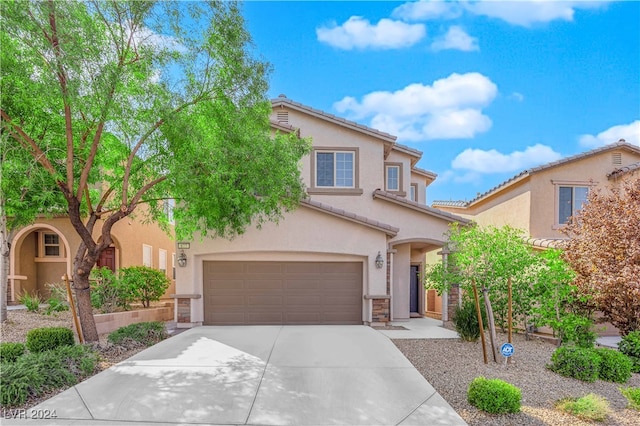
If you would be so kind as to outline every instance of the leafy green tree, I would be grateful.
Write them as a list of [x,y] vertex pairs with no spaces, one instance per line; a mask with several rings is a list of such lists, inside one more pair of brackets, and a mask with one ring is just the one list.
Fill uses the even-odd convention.
[[565,258],[576,272],[575,284],[580,295],[590,295],[594,307],[603,313],[604,317],[620,330],[623,336],[635,330],[640,330],[640,177],[623,182],[621,186],[607,190],[596,190],[590,191],[587,202],[562,230],[570,238],[565,249]]
[[447,236],[449,253],[447,267],[438,263],[425,273],[425,287],[437,289],[440,294],[444,291],[448,291],[452,284],[458,284],[465,291],[471,293],[474,282],[483,296],[494,354],[494,359],[497,359],[497,348],[495,326],[496,321],[503,327],[507,323],[508,305],[508,280],[512,281],[513,320],[526,323],[531,311],[532,293],[529,278],[526,273],[530,265],[536,262],[536,258],[524,240],[522,231],[506,226],[499,228],[491,226],[483,228],[478,226],[460,226],[456,222],[450,226]]
[[[54,184],[51,190],[63,195],[66,214],[82,241],[73,261],[73,277],[83,334],[87,342],[99,339],[91,311],[89,275],[102,251],[112,243],[111,230],[117,222],[133,214],[165,225],[169,222],[161,201],[175,199],[176,236],[181,239],[196,235],[234,236],[251,224],[280,218],[283,211],[295,208],[304,193],[298,162],[309,151],[309,143],[293,134],[271,134],[269,123],[270,106],[266,94],[269,65],[255,58],[238,3],[233,2],[73,1],[2,1],[0,19],[2,48],[0,55],[1,130],[22,149],[15,162],[30,157]],[[33,203],[39,212],[48,209],[48,203]]]
[[591,347],[596,337],[592,330],[593,320],[593,312],[589,307],[590,295],[579,294],[574,284],[575,274],[563,257],[563,251],[556,249],[548,249],[539,254],[540,262],[534,264],[530,267],[529,272],[533,286],[533,297],[535,301],[532,311],[533,320],[537,326],[550,326],[558,337],[560,343],[574,343],[580,346]]

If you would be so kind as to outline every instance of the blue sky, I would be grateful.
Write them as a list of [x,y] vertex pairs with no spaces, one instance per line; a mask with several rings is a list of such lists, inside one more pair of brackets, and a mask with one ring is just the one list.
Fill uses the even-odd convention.
[[427,190],[428,201],[470,199],[523,170],[623,139],[640,145],[640,2],[506,1],[419,2],[249,1],[243,7],[248,29],[252,35],[257,53],[274,66],[269,94],[272,99],[282,94],[295,101],[394,134],[400,143],[420,150],[425,154],[417,166],[438,173],[438,179]]

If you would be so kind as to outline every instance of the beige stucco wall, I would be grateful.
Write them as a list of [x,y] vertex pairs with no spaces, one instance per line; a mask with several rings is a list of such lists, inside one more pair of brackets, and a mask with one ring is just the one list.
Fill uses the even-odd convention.
[[[279,224],[273,223],[264,224],[261,229],[251,228],[241,235],[230,241],[225,239],[195,239],[190,242],[190,248],[185,250],[188,260],[187,267],[177,269],[177,294],[203,294],[203,262],[213,260],[264,261],[328,261],[363,262],[363,295],[378,295],[386,293],[386,270],[375,268],[375,261],[378,251],[385,253],[387,237],[384,232],[302,206],[294,212],[287,214]],[[204,299],[192,299],[192,322],[202,322],[204,317]],[[363,305],[363,321],[371,321],[371,302],[367,299]]]
[[[26,276],[27,280],[13,280],[13,289],[14,301],[24,290],[34,294],[37,290],[44,298],[49,295],[44,291],[46,283],[60,282],[62,276],[65,272],[71,276],[71,271],[73,259],[80,244],[80,238],[67,217],[42,218],[35,223],[18,231],[12,245],[10,256],[10,275],[17,275]],[[167,275],[171,280],[171,285],[163,297],[169,299],[169,295],[175,293],[175,283],[172,277],[172,253],[175,253],[175,242],[171,237],[152,224],[143,224],[134,218],[126,218],[117,223],[112,230],[112,234],[116,248],[116,268],[138,265],[142,265],[142,244],[146,243],[153,247],[153,266],[158,268],[159,248],[167,249]],[[37,232],[57,233],[60,237],[62,254],[60,258],[36,259],[35,254],[37,250],[36,237]],[[100,220],[93,231],[94,238],[99,238],[101,227]]]
[[561,238],[565,236],[559,231],[561,227],[557,224],[558,200],[555,188],[560,184],[569,185],[592,185],[596,188],[607,188],[611,184],[606,175],[616,168],[640,161],[640,155],[634,155],[625,151],[622,155],[622,165],[614,165],[612,161],[612,152],[606,152],[542,171],[535,174],[531,177],[532,198],[531,227],[531,235],[537,238]]
[[491,226],[500,227],[506,224],[518,229],[522,229],[525,233],[529,234],[529,225],[531,218],[531,193],[525,190],[526,186],[522,186],[512,198],[500,197],[500,200],[494,200],[488,208],[488,209],[480,211],[477,215],[473,216],[473,220],[481,226]]

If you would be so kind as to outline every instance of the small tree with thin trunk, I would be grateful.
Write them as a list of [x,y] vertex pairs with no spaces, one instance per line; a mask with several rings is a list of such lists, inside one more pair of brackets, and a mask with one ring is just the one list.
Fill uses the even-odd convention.
[[474,282],[479,286],[485,304],[488,324],[493,347],[494,359],[498,359],[495,325],[495,321],[504,325],[507,321],[508,279],[512,278],[513,294],[513,315],[519,322],[525,322],[531,310],[531,286],[526,274],[530,265],[536,262],[536,258],[524,241],[522,231],[506,226],[499,228],[493,227],[463,226],[453,223],[447,235],[450,252],[447,269],[439,263],[425,273],[427,287],[436,289],[441,293],[447,290],[453,282],[459,284],[464,291],[471,293]]
[[[133,214],[166,225],[168,221],[162,201],[175,200],[176,235],[179,239],[209,235],[228,237],[241,233],[247,226],[281,218],[282,212],[296,207],[304,192],[298,161],[309,151],[309,143],[293,134],[271,134],[269,119],[272,107],[266,98],[269,64],[255,59],[239,6],[236,2],[122,1],[3,1],[0,3],[1,131],[22,149],[15,162],[29,156],[53,183],[50,189],[64,198],[64,212],[82,241],[73,259],[72,276],[83,334],[87,341],[99,340],[90,302],[89,275],[102,252],[112,243],[111,229],[119,221]],[[48,203],[34,203],[36,211],[46,211]]]
[[628,179],[618,187],[590,191],[586,204],[569,222],[563,231],[570,239],[566,246],[564,256],[576,273],[575,284],[579,293],[590,297],[594,307],[603,313],[604,317],[620,330],[623,335],[635,330],[640,330],[640,179]]

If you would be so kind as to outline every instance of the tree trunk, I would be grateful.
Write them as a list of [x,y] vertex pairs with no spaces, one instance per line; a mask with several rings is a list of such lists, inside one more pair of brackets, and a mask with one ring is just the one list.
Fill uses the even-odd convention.
[[75,291],[76,297],[78,314],[80,321],[83,335],[85,342],[97,342],[99,339],[91,305],[89,275],[87,274],[79,274],[78,271],[79,268],[75,268],[73,275],[73,287]]
[[492,348],[493,358],[496,363],[499,358],[498,356],[497,339],[495,324],[494,320],[494,316],[491,303],[489,297],[487,288],[483,288],[482,291],[486,309],[487,319],[489,329],[490,333],[490,339]]
[[7,304],[8,281],[10,257],[9,259],[10,251],[10,239],[6,227],[6,219],[4,211],[0,212],[1,217],[0,232],[0,310],[0,322],[4,322],[7,318]]

